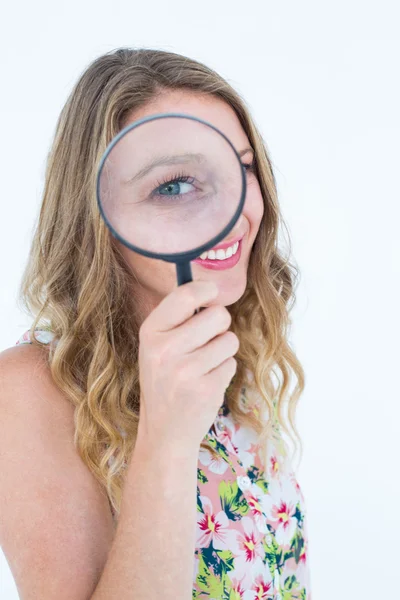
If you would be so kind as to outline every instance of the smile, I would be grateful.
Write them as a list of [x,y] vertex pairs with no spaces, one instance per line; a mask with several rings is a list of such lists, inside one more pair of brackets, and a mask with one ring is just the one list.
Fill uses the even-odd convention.
[[204,260],[208,258],[212,260],[224,260],[234,255],[237,251],[239,246],[239,242],[237,242],[225,249],[211,250],[204,253],[200,255],[200,259]]
[[221,270],[230,269],[236,266],[240,260],[242,245],[242,238],[231,245],[224,248],[218,248],[205,252],[198,258],[193,261],[195,263],[206,269],[217,270]]

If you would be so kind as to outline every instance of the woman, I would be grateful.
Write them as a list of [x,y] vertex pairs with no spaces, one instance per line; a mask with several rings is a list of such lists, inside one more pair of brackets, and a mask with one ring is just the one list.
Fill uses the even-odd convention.
[[[156,50],[123,48],[96,59],[81,76],[62,111],[48,162],[42,207],[20,295],[34,319],[30,331],[0,356],[3,454],[0,466],[1,522],[0,539],[22,599],[143,599],[154,598],[275,599],[310,598],[304,499],[286,452],[282,431],[294,437],[294,409],[304,386],[304,372],[287,340],[290,303],[294,301],[295,269],[276,249],[280,216],[274,175],[265,145],[242,99],[225,80],[204,65],[177,54]],[[235,267],[216,270],[200,260],[192,263],[193,282],[177,288],[175,265],[137,255],[112,238],[98,212],[95,193],[97,166],[107,145],[122,128],[140,118],[162,112],[185,112],[217,126],[241,153],[247,174],[247,195],[242,215],[224,242],[241,255]],[[298,378],[297,387],[289,394],[291,372]],[[288,424],[283,412],[288,405]]]

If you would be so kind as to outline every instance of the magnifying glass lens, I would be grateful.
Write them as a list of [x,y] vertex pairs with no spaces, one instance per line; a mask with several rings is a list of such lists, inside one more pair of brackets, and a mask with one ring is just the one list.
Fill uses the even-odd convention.
[[158,254],[173,254],[191,251],[205,244],[219,234],[232,220],[242,199],[243,186],[240,160],[227,139],[211,126],[189,117],[185,118],[170,116],[144,122],[128,130],[109,150],[102,165],[98,183],[98,199],[106,223],[122,242],[143,251]]

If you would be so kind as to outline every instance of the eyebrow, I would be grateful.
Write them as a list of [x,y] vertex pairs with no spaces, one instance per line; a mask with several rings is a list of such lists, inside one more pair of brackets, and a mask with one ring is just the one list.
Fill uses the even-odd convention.
[[137,172],[136,174],[127,180],[123,181],[124,184],[129,184],[134,182],[142,178],[155,168],[159,166],[164,165],[184,164],[190,162],[195,162],[199,163],[204,162],[206,157],[202,154],[187,153],[187,154],[178,155],[170,156],[162,156],[157,158]]
[[[203,162],[207,158],[202,154],[187,153],[182,155],[168,156],[162,156],[156,159],[141,169],[133,176],[122,183],[128,185],[146,176],[150,171],[159,166],[164,165],[184,164],[192,161],[199,163]],[[239,152],[240,159],[249,152],[254,154],[254,150],[250,147],[249,147]]]

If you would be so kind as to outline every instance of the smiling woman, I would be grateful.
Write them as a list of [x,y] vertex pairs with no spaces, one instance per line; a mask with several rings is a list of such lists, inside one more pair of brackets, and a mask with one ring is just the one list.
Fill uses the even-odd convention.
[[[281,218],[274,176],[267,150],[243,100],[223,78],[201,63],[168,51],[121,48],[98,58],[82,74],[61,112],[47,168],[43,201],[20,296],[33,317],[31,329],[0,356],[1,408],[0,435],[5,446],[0,458],[0,541],[15,578],[21,599],[96,600],[201,599],[276,600],[311,599],[305,500],[288,456],[284,434],[295,435],[294,411],[304,386],[304,370],[286,339],[298,270],[276,249]],[[208,122],[229,139],[245,168],[246,193],[240,217],[227,236],[192,263],[194,281],[177,288],[174,264],[137,254],[112,236],[102,220],[96,197],[96,178],[99,162],[109,144],[125,127],[149,116],[180,112]],[[217,187],[222,174],[230,183],[229,170],[216,169],[222,155],[215,143],[203,147],[210,161],[146,164],[133,174],[122,161],[122,180],[132,179],[124,192],[124,209],[131,210],[137,199],[155,198],[158,212],[186,205],[209,180]],[[199,231],[184,225],[176,233],[192,244]],[[135,219],[126,213],[121,225],[135,228]],[[174,139],[166,134],[164,158]],[[130,187],[145,184],[142,197]],[[297,386],[289,393],[291,377],[296,376]],[[108,179],[109,191],[120,179]],[[146,158],[141,144],[138,161]],[[165,228],[154,241],[161,243]],[[143,230],[136,229],[135,242]]]

